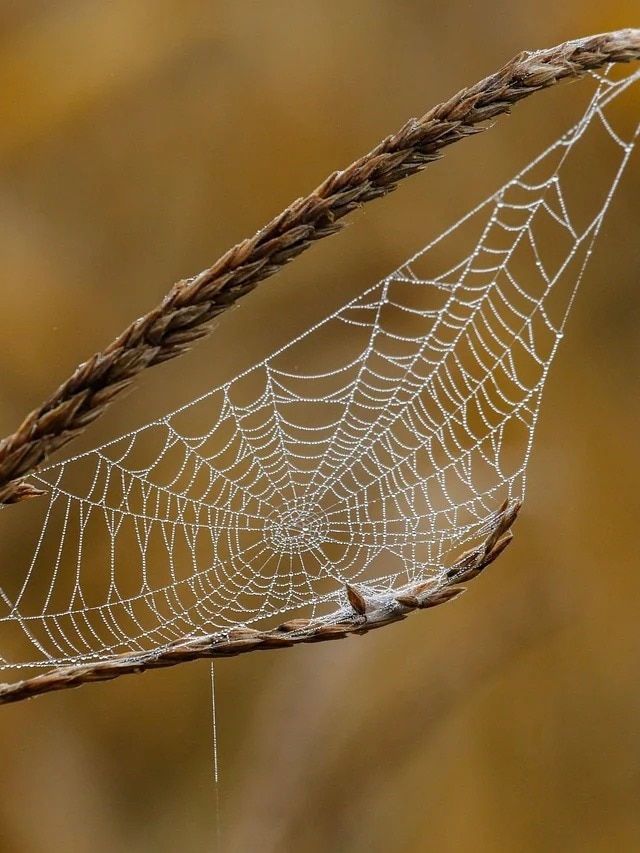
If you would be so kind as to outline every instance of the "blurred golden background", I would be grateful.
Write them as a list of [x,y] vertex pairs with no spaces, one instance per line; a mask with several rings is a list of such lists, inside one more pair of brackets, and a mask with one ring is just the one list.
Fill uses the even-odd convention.
[[[547,387],[530,470],[528,495],[512,547],[461,601],[365,638],[216,663],[220,851],[473,851],[479,853],[558,851],[636,851],[640,849],[640,635],[637,618],[640,587],[635,525],[639,516],[640,338],[640,167],[636,156],[609,212]],[[3,2],[0,6],[0,244],[4,330],[0,343],[0,428],[5,435],[77,365],[160,299],[174,281],[197,271],[413,115],[496,69],[514,53],[637,23],[637,0],[520,3],[408,2],[149,0]],[[1,708],[0,849],[5,853],[52,851],[197,851],[216,848],[216,822],[209,665],[200,663]],[[562,126],[573,95],[566,89],[536,96],[492,130],[449,151],[444,160],[388,198],[357,214],[346,232],[318,246],[223,317],[213,337],[186,357],[150,372],[133,392],[72,447],[74,453],[169,411],[252,364],[388,272],[523,166]]]

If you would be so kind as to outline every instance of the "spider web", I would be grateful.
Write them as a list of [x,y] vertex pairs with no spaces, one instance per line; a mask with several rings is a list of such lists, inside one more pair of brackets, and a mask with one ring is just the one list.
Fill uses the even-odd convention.
[[31,479],[49,493],[39,500],[37,536],[25,566],[12,566],[0,587],[0,667],[5,668],[51,667],[158,649],[181,637],[220,633],[239,625],[273,625],[284,616],[330,617],[345,604],[346,582],[380,593],[443,574],[459,552],[486,534],[490,517],[504,498],[521,498],[545,380],[596,236],[639,133],[621,96],[634,93],[636,114],[640,72],[593,76],[596,89],[580,121],[504,187],[386,278],[256,366],[177,411],[105,445],[40,471]]

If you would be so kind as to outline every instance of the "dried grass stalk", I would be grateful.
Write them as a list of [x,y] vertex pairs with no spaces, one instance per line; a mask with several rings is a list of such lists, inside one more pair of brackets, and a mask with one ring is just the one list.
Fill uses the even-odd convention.
[[110,680],[123,675],[172,666],[199,659],[229,657],[252,651],[291,647],[300,644],[342,639],[352,634],[361,634],[403,620],[413,611],[434,607],[452,600],[466,590],[460,584],[474,578],[495,560],[512,539],[511,528],[521,508],[520,501],[505,502],[491,518],[489,533],[481,545],[462,555],[444,575],[416,585],[411,585],[390,593],[375,594],[363,588],[346,587],[348,603],[329,623],[326,619],[297,619],[286,622],[271,630],[259,631],[246,627],[239,627],[225,632],[181,639],[157,650],[137,655],[127,654],[105,661],[62,668],[12,684],[0,684],[0,704],[13,703],[49,692],[72,688],[93,682]]
[[0,442],[0,504],[15,503],[42,493],[23,478],[100,416],[108,406],[144,369],[181,355],[210,332],[215,317],[318,240],[341,230],[343,217],[365,203],[391,192],[403,178],[420,171],[439,157],[445,147],[485,129],[479,125],[509,111],[512,105],[529,95],[609,63],[626,62],[640,58],[640,29],[628,29],[569,42],[544,51],[520,53],[495,73],[430,110],[422,118],[409,120],[402,128],[344,170],[332,174],[308,196],[294,202],[257,234],[233,247],[212,266],[195,277],[175,284],[160,305],[130,325],[115,341],[80,366],[66,382],[23,421],[17,431]]

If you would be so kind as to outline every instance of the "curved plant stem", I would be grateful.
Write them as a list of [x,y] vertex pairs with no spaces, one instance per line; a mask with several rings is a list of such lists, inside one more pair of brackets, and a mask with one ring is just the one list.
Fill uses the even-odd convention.
[[246,627],[238,627],[222,633],[183,638],[156,650],[139,654],[127,654],[94,662],[54,669],[44,674],[11,684],[0,684],[0,705],[17,702],[39,695],[154,669],[165,668],[197,659],[229,657],[252,651],[289,647],[300,644],[342,639],[352,634],[363,634],[380,627],[403,620],[412,612],[437,606],[457,597],[466,590],[461,584],[472,580],[496,559],[512,540],[511,528],[522,506],[519,501],[505,502],[489,520],[490,526],[486,539],[477,547],[460,556],[448,571],[432,580],[382,594],[376,594],[362,588],[346,587],[347,604],[330,619],[298,619],[286,622],[271,630],[259,631]]
[[413,119],[347,168],[332,174],[307,197],[296,200],[257,234],[233,247],[208,269],[193,278],[176,283],[158,306],[131,324],[115,341],[77,368],[49,399],[28,415],[14,433],[0,442],[0,504],[14,503],[41,493],[23,479],[49,456],[84,430],[145,369],[187,352],[197,341],[210,333],[213,319],[264,279],[268,278],[315,242],[340,230],[344,216],[363,204],[393,191],[399,182],[439,158],[444,148],[484,129],[483,123],[509,111],[512,105],[531,94],[610,63],[625,62],[640,58],[640,29],[628,29],[569,42],[547,50],[521,53],[492,75],[463,90],[417,119]]

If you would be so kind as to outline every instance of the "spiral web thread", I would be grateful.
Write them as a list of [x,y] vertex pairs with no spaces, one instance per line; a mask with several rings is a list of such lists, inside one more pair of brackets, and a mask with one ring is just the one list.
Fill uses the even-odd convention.
[[253,368],[175,412],[103,446],[42,470],[31,479],[49,493],[38,500],[40,519],[27,567],[12,566],[0,589],[0,667],[22,669],[92,662],[162,648],[180,638],[216,634],[241,626],[268,626],[281,619],[301,616],[328,620],[345,605],[347,583],[378,594],[443,575],[459,553],[486,536],[492,514],[503,500],[523,498],[527,467],[544,384],[593,243],[640,131],[631,125],[622,94],[638,96],[640,73],[594,75],[597,88],[581,120],[505,186],[388,277]]

